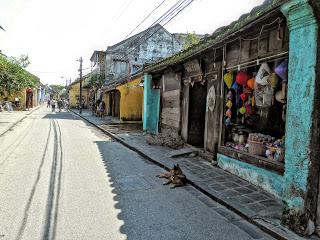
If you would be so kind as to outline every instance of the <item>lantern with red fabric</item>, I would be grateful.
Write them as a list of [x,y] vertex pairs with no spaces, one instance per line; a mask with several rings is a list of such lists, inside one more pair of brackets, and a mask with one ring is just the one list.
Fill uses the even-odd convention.
[[236,78],[236,82],[240,85],[244,86],[248,83],[247,82],[250,78],[249,74],[247,72],[241,71],[237,73]]
[[241,95],[240,93],[240,98],[241,98],[243,102],[245,102],[248,96],[246,93],[242,93]]

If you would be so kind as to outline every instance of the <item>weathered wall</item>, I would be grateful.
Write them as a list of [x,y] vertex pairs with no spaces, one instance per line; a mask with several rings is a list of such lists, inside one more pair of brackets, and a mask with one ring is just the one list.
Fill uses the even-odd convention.
[[[78,83],[74,83],[76,84],[71,85],[69,91],[69,101],[70,107],[76,107],[77,105],[77,98],[79,97],[80,93],[80,84]],[[83,87],[82,93],[83,99],[83,103],[87,108],[88,102],[88,94],[87,89],[85,89]]]
[[146,132],[154,133],[154,134],[158,133],[159,112],[160,108],[160,89],[153,89],[152,85],[152,76],[148,74],[144,74],[144,105],[143,110],[144,108],[143,125],[143,130]]
[[281,198],[283,197],[283,184],[284,180],[282,176],[262,168],[257,167],[253,165],[242,162],[221,154],[218,154],[217,157],[219,167],[232,173],[248,181]]
[[[222,63],[218,62],[214,63],[212,60],[212,63],[208,64],[207,74],[206,78],[208,82],[207,85],[207,93],[208,91],[207,97],[206,112],[205,139],[205,144],[204,146],[205,150],[214,153],[214,156],[216,156],[217,148],[219,140],[220,119],[220,115],[223,110],[223,106],[224,102],[223,103],[221,96],[220,98],[221,92],[221,85],[222,87],[221,80],[222,76],[221,71]],[[215,103],[212,108],[213,101]]]
[[120,121],[141,121],[142,112],[143,90],[143,89],[139,84],[143,78],[140,76],[127,83],[125,83],[121,85],[116,88],[120,91],[121,96],[120,101]]
[[287,18],[290,33],[288,91],[287,105],[286,128],[285,183],[285,197],[289,207],[303,210],[307,187],[307,181],[311,164],[310,153],[312,149],[310,144],[312,132],[311,131],[314,105],[316,72],[316,62],[318,27],[311,7],[305,0],[296,0],[283,5],[281,9]]
[[162,99],[161,120],[162,126],[168,126],[173,128],[176,132],[180,132],[180,121],[181,117],[180,110],[180,99],[181,79],[179,73],[178,75],[170,71],[164,74],[162,78],[163,83],[162,84]]

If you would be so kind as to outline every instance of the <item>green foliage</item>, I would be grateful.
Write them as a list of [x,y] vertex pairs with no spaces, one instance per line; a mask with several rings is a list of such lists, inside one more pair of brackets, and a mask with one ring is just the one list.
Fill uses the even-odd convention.
[[48,86],[48,91],[51,97],[56,97],[54,98],[63,97],[65,96],[66,89],[65,91],[65,86],[56,84],[53,84]]
[[96,74],[92,74],[89,80],[89,84],[94,87],[99,88],[103,86],[104,82],[105,79],[103,74],[94,73]]
[[24,88],[30,87],[31,88],[35,87],[38,83],[38,79],[34,76],[25,70],[24,68],[30,64],[28,56],[23,55],[18,58],[7,58],[3,56],[0,56],[0,95],[4,95],[8,96],[15,92],[21,91]]
[[187,34],[184,45],[183,46],[184,49],[186,49],[193,45],[197,44],[198,42],[199,44],[200,39],[195,33],[195,32],[191,33],[187,33]]

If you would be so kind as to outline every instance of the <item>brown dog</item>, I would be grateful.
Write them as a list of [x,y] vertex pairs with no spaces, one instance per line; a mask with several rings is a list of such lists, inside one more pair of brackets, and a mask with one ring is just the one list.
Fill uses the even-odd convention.
[[174,184],[170,187],[173,188],[180,186],[184,186],[187,182],[186,176],[183,173],[178,163],[177,165],[173,165],[175,166],[167,172],[162,174],[157,175],[157,177],[161,178],[165,178],[169,180],[163,184],[166,185],[167,185],[171,183]]
[[169,170],[169,172],[164,173],[156,175],[159,178],[165,178],[169,179],[171,176],[176,175],[182,174],[182,171],[180,167],[179,168],[179,164],[176,165],[175,164],[173,168]]

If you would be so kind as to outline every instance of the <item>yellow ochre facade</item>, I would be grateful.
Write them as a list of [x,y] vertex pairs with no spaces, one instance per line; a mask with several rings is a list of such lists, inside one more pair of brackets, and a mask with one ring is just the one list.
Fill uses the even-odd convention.
[[120,121],[123,122],[140,122],[142,121],[142,117],[143,93],[143,89],[144,88],[139,85],[140,84],[142,80],[142,76],[137,76],[131,81],[122,84],[116,87],[116,89],[120,91]]
[[[69,101],[70,107],[76,107],[79,103],[80,85],[80,83],[78,82],[73,82],[69,87]],[[83,88],[82,91],[82,97],[84,106],[87,107],[88,105],[88,90],[87,88]]]

